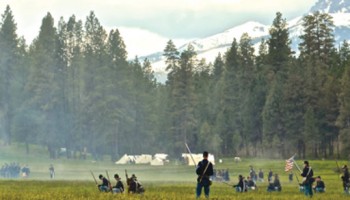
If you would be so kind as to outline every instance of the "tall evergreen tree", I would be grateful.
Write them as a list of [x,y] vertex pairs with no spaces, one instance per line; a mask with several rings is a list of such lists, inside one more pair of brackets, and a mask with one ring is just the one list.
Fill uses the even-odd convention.
[[2,119],[4,128],[0,133],[6,144],[11,144],[12,138],[11,127],[14,115],[14,112],[16,105],[12,104],[14,99],[13,92],[16,80],[15,71],[18,64],[19,56],[19,39],[16,32],[17,28],[12,11],[9,6],[5,6],[7,7],[2,15],[2,19],[0,23],[0,72],[0,81],[1,85],[0,92],[0,105],[1,107],[0,112],[4,118]]

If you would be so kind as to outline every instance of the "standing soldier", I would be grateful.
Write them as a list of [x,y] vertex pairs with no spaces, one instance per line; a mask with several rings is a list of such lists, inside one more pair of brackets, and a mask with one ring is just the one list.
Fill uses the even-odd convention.
[[304,191],[306,196],[308,196],[312,197],[313,195],[312,187],[313,179],[313,171],[311,167],[310,165],[309,167],[309,163],[308,161],[304,161],[304,167],[303,171],[301,175],[303,177]]
[[350,178],[348,169],[347,165],[345,165],[342,167],[343,171],[343,175],[341,176],[343,183],[344,191],[347,195],[349,192],[349,178]]
[[203,153],[203,160],[199,162],[197,167],[196,169],[196,173],[198,176],[197,180],[196,197],[199,198],[201,194],[202,190],[203,186],[204,187],[204,191],[206,198],[209,198],[210,188],[211,183],[210,178],[213,174],[213,166],[211,162],[209,161],[208,160],[208,153],[209,152],[205,151]]

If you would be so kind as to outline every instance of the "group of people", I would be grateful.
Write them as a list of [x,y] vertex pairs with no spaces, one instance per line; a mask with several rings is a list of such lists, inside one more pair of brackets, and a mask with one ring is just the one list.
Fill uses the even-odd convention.
[[[115,194],[118,193],[124,193],[125,190],[123,182],[122,183],[121,179],[118,174],[115,174],[114,177],[116,181],[116,185],[114,186],[112,186],[110,181],[105,177],[101,174],[100,173],[99,178],[102,182],[102,184],[99,184],[98,187],[99,191],[104,192],[111,192]],[[138,181],[136,176],[134,175],[136,174],[131,174],[133,175],[129,178],[127,178],[127,193],[134,194],[143,194],[145,191],[141,183]]]
[[219,170],[214,169],[212,179],[215,181],[230,181],[229,174],[229,170],[227,169],[217,169]]
[[[196,170],[196,174],[198,175],[197,182],[196,193],[196,197],[199,198],[203,189],[204,189],[205,198],[209,198],[209,196],[211,181],[210,177],[214,174],[215,171],[212,164],[208,159],[208,152],[205,151],[203,154],[203,160],[198,163]],[[321,178],[321,176],[314,177],[313,169],[311,167],[308,161],[304,161],[304,167],[300,175],[303,178],[300,184],[300,190],[304,192],[307,197],[312,197],[314,192],[317,193],[322,193],[326,191],[326,187],[324,182]],[[257,189],[256,181],[263,182],[264,176],[263,172],[260,168],[258,175],[254,170],[252,166],[250,166],[250,173],[246,180],[242,175],[238,175],[238,183],[235,185],[233,185],[237,192],[245,192]],[[269,183],[267,189],[268,192],[278,191],[282,191],[281,183],[278,174],[273,174],[271,168],[268,174],[268,179]],[[343,174],[341,177],[343,182],[344,192],[349,195],[350,181],[350,177],[347,165],[342,166]],[[293,181],[293,173],[290,173],[289,178],[289,182]]]
[[25,164],[22,168],[19,163],[13,162],[9,164],[5,163],[4,166],[3,164],[0,170],[0,177],[5,178],[18,178],[22,176],[24,178],[28,177],[30,173],[30,168],[26,165]]

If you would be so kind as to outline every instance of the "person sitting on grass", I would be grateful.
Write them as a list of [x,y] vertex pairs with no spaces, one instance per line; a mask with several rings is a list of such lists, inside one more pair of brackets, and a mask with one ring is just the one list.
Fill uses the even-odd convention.
[[316,186],[313,187],[315,193],[317,192],[321,193],[325,192],[325,185],[323,181],[322,181],[320,176],[319,175],[316,179]]
[[247,179],[246,185],[248,190],[256,190],[257,189],[257,185],[256,184],[252,179],[252,178],[248,176]]
[[101,174],[100,173],[99,178],[102,182],[102,184],[99,184],[98,187],[101,192],[109,192],[110,190],[110,184],[108,180]]
[[114,177],[115,178],[117,182],[115,186],[114,185],[112,189],[113,193],[123,193],[124,191],[124,186],[121,180],[121,179],[118,174],[115,174]]
[[244,178],[242,175],[239,175],[238,180],[239,180],[238,184],[232,186],[236,189],[237,192],[247,192],[247,190]]
[[267,189],[268,192],[277,191],[279,191],[279,193],[282,189],[279,178],[278,174],[275,174],[274,176],[274,180],[271,184],[270,182],[269,185]]

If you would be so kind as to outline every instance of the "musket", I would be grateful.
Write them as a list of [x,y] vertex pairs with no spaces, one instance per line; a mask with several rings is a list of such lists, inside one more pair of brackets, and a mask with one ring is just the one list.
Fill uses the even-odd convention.
[[[90,172],[95,182],[96,186],[98,186],[97,180],[96,179],[92,171],[90,169]],[[100,190],[99,187],[98,189]]]
[[106,174],[108,179],[106,180],[108,180],[109,188],[112,194],[113,192],[110,180],[109,175],[107,170],[106,169]]
[[130,184],[130,179],[128,177],[127,170],[125,169],[126,182],[128,187],[128,194],[130,191],[130,186],[129,188]]
[[195,168],[197,168],[196,164],[191,152],[189,147],[188,146],[186,142],[185,144],[187,149],[194,164]]

